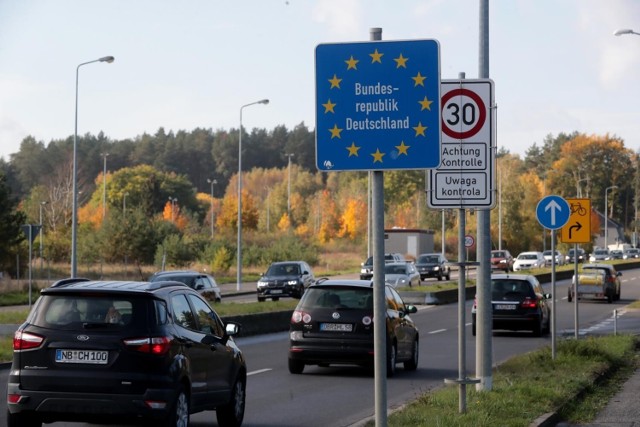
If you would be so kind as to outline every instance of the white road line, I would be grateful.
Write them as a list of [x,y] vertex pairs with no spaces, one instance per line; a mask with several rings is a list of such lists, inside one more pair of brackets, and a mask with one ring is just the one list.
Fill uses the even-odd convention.
[[262,369],[254,371],[247,373],[247,376],[249,376],[253,375],[267,372],[273,370],[270,368],[265,368],[267,369]]
[[444,332],[447,330],[445,329],[438,329],[440,330],[436,330],[428,332],[428,334],[434,334]]

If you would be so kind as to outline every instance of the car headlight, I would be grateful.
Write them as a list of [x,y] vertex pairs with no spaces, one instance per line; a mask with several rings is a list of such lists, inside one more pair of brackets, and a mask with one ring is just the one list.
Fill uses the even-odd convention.
[[439,271],[440,269],[440,267],[438,266],[436,266],[432,269],[435,271]]
[[258,281],[257,284],[258,287],[262,287],[267,286],[267,282],[265,281]]
[[296,278],[295,280],[291,280],[287,281],[287,285],[298,285],[299,283],[299,282]]

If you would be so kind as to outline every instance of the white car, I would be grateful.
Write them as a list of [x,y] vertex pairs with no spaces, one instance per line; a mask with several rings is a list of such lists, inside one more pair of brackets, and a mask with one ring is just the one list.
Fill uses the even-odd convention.
[[394,288],[420,286],[420,274],[413,263],[406,262],[402,263],[389,263],[384,265],[385,282]]
[[543,268],[545,265],[545,261],[542,252],[531,251],[529,252],[524,252],[520,253],[514,262],[513,269],[515,271],[520,271],[530,269],[539,268]]
[[[551,266],[552,264],[552,252],[551,250],[547,250],[543,252],[543,257],[547,266]],[[556,249],[555,254],[556,254],[555,259],[555,264],[558,265],[563,265],[565,261],[565,257],[558,251]]]
[[592,263],[600,261],[610,260],[610,254],[608,249],[594,249],[593,253],[589,256],[589,261]]
[[628,248],[623,251],[623,259],[639,258],[640,256],[640,249],[634,248]]

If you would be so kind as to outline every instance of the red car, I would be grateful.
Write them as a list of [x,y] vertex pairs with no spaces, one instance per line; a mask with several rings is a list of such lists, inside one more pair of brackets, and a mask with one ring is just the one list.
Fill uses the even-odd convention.
[[495,270],[502,270],[507,273],[513,270],[513,266],[514,260],[512,256],[508,250],[492,250],[491,253],[491,257],[490,259],[492,271]]

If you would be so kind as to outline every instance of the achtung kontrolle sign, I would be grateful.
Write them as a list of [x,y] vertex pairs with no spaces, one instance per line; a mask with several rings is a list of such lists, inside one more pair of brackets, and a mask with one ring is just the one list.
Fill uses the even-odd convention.
[[441,163],[437,168],[430,171],[428,202],[430,208],[493,208],[495,204],[495,130],[493,109],[494,99],[494,85],[491,79],[468,80],[443,80],[441,88],[442,130],[441,153]]
[[315,53],[316,82],[316,161],[318,169],[324,171],[424,169],[437,167],[440,162],[440,76],[439,43],[434,40],[413,40],[409,41],[382,41],[317,45]]

